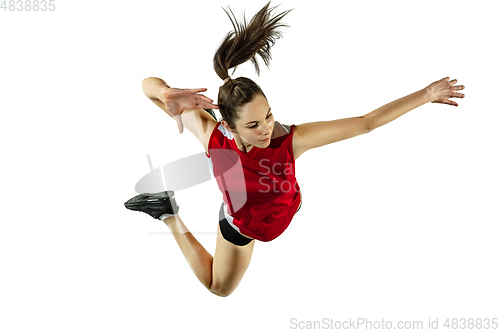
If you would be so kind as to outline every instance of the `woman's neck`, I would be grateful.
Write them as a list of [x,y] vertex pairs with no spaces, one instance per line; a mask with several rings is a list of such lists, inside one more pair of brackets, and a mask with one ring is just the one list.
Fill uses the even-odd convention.
[[248,153],[254,146],[250,144],[246,143],[242,140],[238,134],[235,134],[233,133],[234,138],[237,145],[238,149],[245,153]]

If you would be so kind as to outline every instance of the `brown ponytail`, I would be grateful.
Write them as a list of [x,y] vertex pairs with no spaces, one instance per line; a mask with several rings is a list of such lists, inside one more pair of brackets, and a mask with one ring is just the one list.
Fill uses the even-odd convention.
[[[247,23],[245,18],[241,24],[237,21],[231,9],[225,11],[232,23],[234,30],[228,33],[217,50],[213,59],[214,68],[218,76],[223,80],[229,78],[229,69],[234,68],[250,59],[257,73],[260,74],[260,69],[255,55],[260,56],[267,67],[269,67],[271,56],[270,49],[274,45],[276,40],[282,37],[279,28],[288,26],[279,21],[291,11],[289,10],[272,17],[272,12],[277,7],[270,7],[270,1]],[[235,129],[235,121],[239,119],[237,111],[244,105],[252,101],[257,94],[261,94],[265,97],[260,87],[253,81],[244,77],[226,80],[219,90],[218,100],[219,110],[223,118],[229,125],[233,129]]]

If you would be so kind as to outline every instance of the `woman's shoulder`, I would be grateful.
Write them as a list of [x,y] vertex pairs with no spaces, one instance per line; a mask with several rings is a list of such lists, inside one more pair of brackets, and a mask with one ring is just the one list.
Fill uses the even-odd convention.
[[276,121],[274,122],[274,126],[273,133],[271,139],[272,139],[284,136],[290,134],[291,130],[291,126],[282,124],[280,122]]
[[[209,138],[207,147],[209,152],[211,149],[233,149],[230,143],[234,138],[231,132],[224,128],[224,127],[219,120],[214,126],[212,130],[211,134]],[[210,157],[210,155],[207,151],[207,156]]]

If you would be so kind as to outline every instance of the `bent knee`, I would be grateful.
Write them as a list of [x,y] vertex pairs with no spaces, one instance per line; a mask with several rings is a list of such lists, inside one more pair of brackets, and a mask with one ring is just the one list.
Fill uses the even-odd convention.
[[212,293],[220,297],[227,297],[232,294],[233,291],[225,292],[220,291],[210,290]]
[[226,297],[232,294],[236,288],[234,287],[227,286],[221,285],[212,285],[210,289],[209,287],[209,291],[218,296],[222,297]]

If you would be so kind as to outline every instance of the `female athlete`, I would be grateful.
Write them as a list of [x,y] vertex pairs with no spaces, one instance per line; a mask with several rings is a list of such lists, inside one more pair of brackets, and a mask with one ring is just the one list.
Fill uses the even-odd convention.
[[[394,101],[360,117],[300,124],[288,126],[275,121],[268,100],[259,86],[253,81],[245,77],[231,78],[228,71],[250,60],[259,74],[258,54],[268,66],[271,58],[270,49],[281,35],[279,28],[287,26],[280,21],[289,11],[274,15],[269,2],[248,22],[239,23],[231,11],[226,11],[234,28],[223,40],[214,57],[214,69],[223,82],[218,94],[218,104],[201,94],[207,89],[180,89],[172,88],[159,78],[148,78],[143,81],[144,94],[176,121],[180,134],[186,126],[202,144],[209,159],[220,190],[224,196],[220,210],[215,255],[209,254],[184,225],[178,213],[173,191],[141,194],[124,203],[128,209],[144,212],[162,221],[168,226],[186,259],[200,282],[212,293],[219,296],[228,296],[237,288],[250,263],[255,241],[271,241],[283,233],[300,207],[302,195],[295,177],[295,161],[308,150],[367,133],[428,102],[459,106],[449,98],[463,98],[464,94],[456,92],[465,88],[447,77],[428,85],[423,89]],[[222,121],[215,120],[214,108],[220,110]]]

